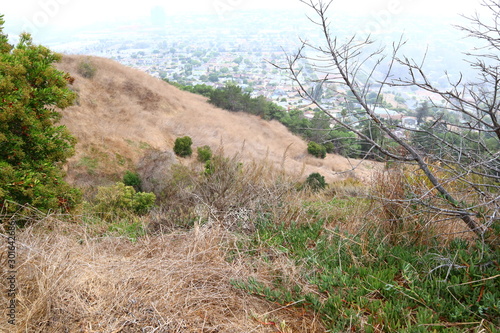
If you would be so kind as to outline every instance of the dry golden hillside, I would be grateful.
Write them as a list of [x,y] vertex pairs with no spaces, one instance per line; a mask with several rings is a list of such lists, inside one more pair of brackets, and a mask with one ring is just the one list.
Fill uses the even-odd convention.
[[[77,154],[68,162],[68,179],[80,185],[95,182],[96,175],[108,180],[116,179],[127,169],[134,169],[143,157],[151,148],[162,151],[171,151],[176,137],[188,135],[193,139],[194,147],[208,145],[214,150],[222,146],[226,155],[231,156],[241,152],[242,160],[265,160],[279,167],[284,163],[286,171],[305,176],[313,172],[320,172],[329,181],[350,176],[367,182],[376,165],[372,162],[365,162],[353,172],[338,174],[349,169],[359,161],[349,161],[343,157],[330,155],[324,161],[308,155],[306,142],[299,137],[290,133],[283,125],[275,121],[270,122],[249,114],[229,112],[215,107],[207,102],[206,98],[180,90],[141,71],[129,68],[109,59],[83,56],[66,55],[58,65],[59,69],[70,73],[75,79],[72,87],[78,94],[77,104],[63,111],[63,122],[78,139]],[[78,66],[84,61],[90,61],[97,69],[95,76],[91,79],[86,78],[78,73]]]

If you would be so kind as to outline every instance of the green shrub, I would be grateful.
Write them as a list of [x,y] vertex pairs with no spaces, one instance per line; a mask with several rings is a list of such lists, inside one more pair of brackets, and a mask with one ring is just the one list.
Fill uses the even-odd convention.
[[311,173],[307,178],[305,184],[305,185],[313,191],[318,191],[326,188],[327,184],[325,181],[325,177],[318,173]]
[[333,142],[328,142],[324,144],[324,146],[326,150],[327,153],[334,153],[335,151],[335,144],[334,146]]
[[119,182],[114,185],[106,187],[99,187],[95,200],[96,204],[95,209],[106,219],[112,218],[116,216],[124,216],[130,213],[140,214],[138,215],[146,214],[153,206],[157,197],[152,193],[136,192],[132,186],[128,186],[123,183]]
[[308,153],[316,157],[321,158],[325,158],[326,156],[326,148],[322,145],[312,141],[310,142],[309,142],[307,150],[308,150]]
[[123,183],[127,186],[132,186],[136,191],[140,191],[141,189],[141,180],[139,175],[140,174],[129,171],[126,171],[125,175],[123,177]]
[[212,160],[209,160],[205,162],[205,167],[204,165],[205,170],[204,171],[205,175],[209,175],[213,174],[214,168]]
[[53,64],[60,60],[61,56],[40,45],[33,44],[29,34],[22,34],[16,46],[9,44],[7,36],[3,32],[4,24],[3,15],[0,15],[0,156],[0,210],[4,214],[12,214],[18,209],[18,205],[30,205],[44,212],[56,210],[66,211],[74,208],[80,203],[81,192],[71,187],[64,179],[65,175],[62,167],[73,154],[76,141],[66,127],[58,123],[63,115],[59,112],[74,103],[76,94],[67,87],[73,80],[70,75],[56,69]]
[[95,75],[97,71],[97,69],[95,65],[88,59],[86,60],[81,62],[78,66],[78,73],[84,77],[90,79],[92,79]]
[[188,136],[183,136],[185,137],[178,138],[175,140],[174,147],[174,153],[179,156],[181,157],[185,157],[193,155],[192,154],[192,149],[191,147],[192,143],[192,139]]
[[134,212],[140,215],[143,215],[149,212],[153,206],[155,202],[156,198],[155,194],[151,193],[141,192],[136,192],[133,198],[133,208]]
[[205,146],[197,148],[198,158],[199,161],[203,163],[205,163],[211,159],[213,154],[211,149],[209,146],[205,145]]

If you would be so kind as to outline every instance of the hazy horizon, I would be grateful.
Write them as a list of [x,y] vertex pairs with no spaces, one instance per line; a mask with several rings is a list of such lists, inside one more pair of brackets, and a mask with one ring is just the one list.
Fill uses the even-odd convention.
[[[275,0],[271,1],[259,0],[193,0],[180,2],[173,0],[142,0],[140,4],[114,1],[88,0],[84,2],[73,0],[26,0],[22,2],[10,2],[2,4],[0,8],[0,14],[4,14],[6,23],[5,30],[12,38],[19,35],[23,31],[30,32],[35,40],[55,39],[58,33],[66,33],[70,30],[97,24],[133,21],[146,18],[152,18],[159,12],[161,16],[182,15],[188,13],[214,15],[215,19],[224,20],[241,11],[250,10],[278,10],[283,9],[292,10],[305,15],[310,11],[307,5],[297,0]],[[403,23],[406,17],[427,17],[432,18],[443,17],[459,19],[459,14],[472,15],[477,10],[481,11],[480,0],[467,1],[466,3],[447,0],[436,1],[424,0],[418,2],[405,0],[352,0],[347,3],[333,2],[330,9],[331,15],[354,16],[364,16],[371,20],[375,26],[379,22],[393,23],[394,22]],[[366,26],[370,28],[370,21]]]

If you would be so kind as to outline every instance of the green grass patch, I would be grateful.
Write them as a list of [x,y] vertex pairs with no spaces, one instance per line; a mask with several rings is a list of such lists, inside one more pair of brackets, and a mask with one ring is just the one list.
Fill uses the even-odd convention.
[[139,238],[146,234],[143,224],[140,220],[136,219],[129,220],[125,219],[122,219],[109,224],[107,234],[110,235],[116,235],[127,238],[134,242]]
[[[307,224],[276,224],[266,220],[259,223],[257,231],[248,245],[252,249],[262,249],[288,256],[301,270],[301,276],[306,283],[301,285],[286,278],[286,272],[276,273],[271,285],[251,279],[244,281],[233,281],[234,285],[251,293],[285,305],[296,302],[296,306],[302,306],[320,313],[330,332],[352,331],[361,332],[464,332],[481,326],[494,332],[500,325],[500,284],[498,260],[500,252],[487,248],[484,244],[456,241],[446,248],[436,244],[432,246],[393,246],[375,238],[363,239],[324,228],[322,220]],[[314,292],[303,292],[307,284]]]
[[129,158],[122,156],[121,154],[115,153],[115,159],[118,165],[123,166],[132,166],[133,164],[132,160]]
[[81,218],[82,223],[88,226],[87,233],[92,237],[123,237],[128,239],[133,242],[147,233],[145,225],[141,217],[131,212],[125,216],[116,216],[111,220],[106,220],[99,214],[94,211],[94,205],[84,201],[84,213]]
[[96,173],[96,170],[99,164],[99,161],[95,158],[94,158],[87,156],[83,156],[78,162],[76,165],[80,167],[85,167],[87,171],[88,174],[93,175]]
[[138,142],[129,139],[125,139],[126,143],[132,147],[137,148],[143,150],[152,149],[152,146],[148,143],[142,141]]

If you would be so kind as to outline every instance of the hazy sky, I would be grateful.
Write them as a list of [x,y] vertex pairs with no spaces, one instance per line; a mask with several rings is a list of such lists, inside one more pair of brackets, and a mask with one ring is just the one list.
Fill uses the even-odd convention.
[[[214,14],[221,20],[239,10],[252,9],[268,9],[291,8],[306,12],[307,7],[298,0],[142,0],[138,1],[116,0],[24,0],[20,1],[0,0],[0,13],[5,15],[7,33],[18,35],[23,30],[31,31],[36,38],[36,33],[47,28],[66,28],[80,26],[91,23],[132,19],[139,16],[150,16],[152,7],[161,6],[167,15],[182,12],[200,12]],[[465,1],[449,0],[339,0],[332,4],[331,11],[343,11],[353,14],[362,13],[375,21],[379,20],[390,20],[407,15],[429,15],[435,18],[444,15],[457,15],[457,13],[472,14],[482,0],[469,0]]]

